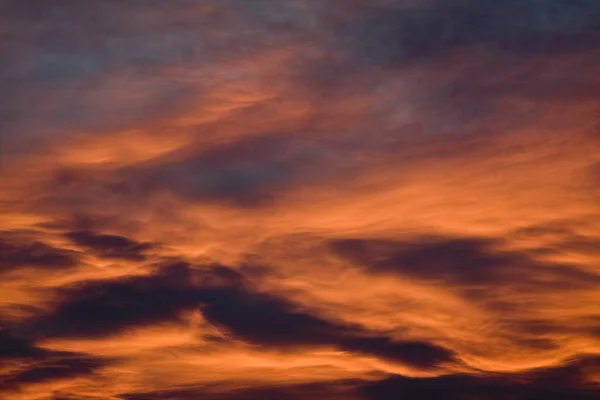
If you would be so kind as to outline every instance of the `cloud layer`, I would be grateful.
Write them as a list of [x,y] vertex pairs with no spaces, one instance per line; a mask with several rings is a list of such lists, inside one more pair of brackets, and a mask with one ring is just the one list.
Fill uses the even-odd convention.
[[18,400],[315,399],[385,400],[390,399],[594,399],[600,389],[600,136],[598,132],[600,109],[600,2],[589,0],[436,0],[318,1],[274,0],[74,1],[8,0],[0,2],[1,65],[0,85],[0,396]]

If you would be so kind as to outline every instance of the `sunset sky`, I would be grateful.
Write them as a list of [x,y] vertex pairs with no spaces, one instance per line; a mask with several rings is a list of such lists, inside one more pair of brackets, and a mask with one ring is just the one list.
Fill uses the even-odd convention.
[[589,400],[600,398],[600,0],[0,0],[0,399],[15,400]]

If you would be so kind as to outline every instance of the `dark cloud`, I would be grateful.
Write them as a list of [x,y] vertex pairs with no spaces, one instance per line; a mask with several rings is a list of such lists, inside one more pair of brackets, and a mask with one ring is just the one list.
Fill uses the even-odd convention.
[[224,387],[190,387],[144,393],[122,394],[123,400],[194,400],[198,399],[213,400],[303,400],[307,399],[324,400],[361,400],[355,389],[361,382],[355,381],[333,381],[335,382],[277,385],[240,388],[235,389]]
[[[326,182],[330,178],[344,172],[339,165],[330,165],[328,171],[320,167],[330,161],[329,144],[310,139],[301,139],[299,134],[287,132],[275,132],[244,138],[220,145],[188,146],[175,157],[171,153],[166,158],[108,171],[65,168],[56,171],[48,186],[49,196],[44,200],[62,205],[69,204],[74,208],[87,207],[98,199],[120,202],[135,198],[137,203],[165,191],[195,202],[226,204],[242,207],[257,207],[271,204],[284,191],[294,185],[310,182]],[[82,235],[93,235],[94,227],[83,226],[82,232],[74,232],[70,235],[76,239]],[[85,244],[90,241],[86,238],[82,240]],[[359,149],[355,144],[354,151]]]
[[341,348],[356,352],[375,355],[380,358],[403,363],[420,368],[425,369],[431,368],[437,366],[438,364],[456,361],[453,352],[436,345],[422,341],[416,341],[396,342],[386,337],[357,337],[343,340]]
[[344,333],[344,329],[310,314],[304,311],[295,310],[292,305],[278,298],[263,294],[234,289],[225,289],[207,294],[202,311],[207,320],[226,329],[234,335],[249,342],[269,346],[311,345],[332,343],[335,339]]
[[[126,167],[116,170],[95,170],[64,168],[56,171],[48,182],[45,202],[63,206],[67,204],[75,209],[89,210],[97,202],[121,205],[134,199],[140,205],[157,195],[166,192],[194,202],[225,204],[242,207],[259,207],[271,204],[281,192],[293,185],[311,179],[328,179],[316,172],[316,166],[325,161],[318,151],[313,152],[298,146],[294,138],[283,134],[265,134],[264,136],[246,139],[209,149],[190,146],[176,159],[171,155],[166,159]],[[72,239],[85,246],[111,254],[106,248],[112,243],[119,247],[130,247],[134,257],[136,252],[133,243],[127,244],[122,240],[102,238],[106,245],[94,236],[100,236],[95,226],[85,226],[67,235]],[[126,257],[130,249],[125,249]]]
[[600,27],[600,7],[595,0],[508,0],[499,2],[492,0],[439,0],[411,7],[396,7],[403,2],[389,2],[384,5],[367,6],[352,19],[340,25],[339,34],[344,44],[354,47],[360,56],[374,61],[387,62],[435,56],[452,51],[461,46],[485,45],[494,50],[527,51],[538,51],[551,52],[561,50],[570,50],[590,44],[588,40],[583,40],[581,34],[597,32]]
[[[352,239],[334,241],[331,245],[334,252],[369,273],[411,277],[430,283],[447,286],[471,301],[476,301],[487,310],[496,312],[498,322],[510,329],[500,334],[507,340],[517,345],[537,351],[548,351],[560,347],[560,342],[555,339],[556,335],[567,334],[577,334],[578,328],[538,318],[533,315],[524,318],[522,311],[536,306],[534,302],[523,304],[505,296],[508,291],[518,295],[529,294],[536,298],[541,298],[548,293],[578,288],[585,290],[595,289],[600,283],[600,275],[582,270],[575,265],[556,263],[535,258],[536,251],[526,251],[502,250],[502,241],[482,238],[423,237],[405,241]],[[439,354],[444,361],[444,350],[433,347],[431,352],[420,355],[423,360],[428,360],[426,354]],[[393,354],[393,345],[382,353]],[[560,246],[555,251],[564,251]]]
[[597,399],[599,389],[588,382],[580,380],[581,367],[591,360],[582,360],[573,363],[565,368],[554,368],[521,374],[502,374],[452,375],[427,378],[414,378],[399,376],[393,376],[377,381],[350,380],[296,385],[282,385],[235,389],[212,387],[190,387],[145,393],[122,394],[125,400],[190,400],[200,398],[214,400],[261,400],[276,399],[293,400],[316,399],[389,400],[434,400],[438,399],[459,400],[489,399],[496,400],[560,400],[564,399],[585,400]]
[[16,235],[0,234],[0,253],[2,256],[0,259],[0,271],[12,270],[24,267],[31,267],[43,269],[61,269],[73,267],[77,264],[78,260],[77,253],[72,251],[56,248],[44,243],[26,238],[19,237]]
[[[59,301],[51,313],[35,318],[30,324],[30,329],[47,336],[74,337],[95,337],[109,335],[128,327],[176,320],[181,311],[195,307],[201,299],[201,291],[191,283],[193,271],[185,264],[174,264],[167,267],[156,275],[128,278],[120,280],[89,281],[77,286],[62,288],[59,292]],[[210,276],[214,283],[220,277],[228,279],[220,267],[209,272],[200,272],[204,276]]]
[[331,242],[332,249],[339,255],[372,272],[389,273],[412,276],[423,279],[453,281],[465,285],[495,284],[499,283],[517,285],[521,284],[533,287],[560,287],[566,284],[577,285],[598,284],[600,276],[585,272],[571,266],[541,261],[526,252],[502,250],[498,248],[501,243],[495,240],[480,238],[424,237],[406,241],[350,239]]
[[27,323],[27,331],[48,337],[100,337],[116,333],[130,327],[177,320],[181,312],[199,307],[206,320],[218,327],[232,337],[254,345],[283,349],[307,346],[332,346],[343,350],[374,356],[424,369],[433,368],[442,363],[455,361],[453,353],[432,343],[413,341],[396,341],[373,332],[367,332],[357,327],[326,320],[276,296],[255,291],[238,272],[223,266],[206,266],[194,268],[183,262],[172,262],[162,265],[162,270],[154,275],[116,280],[89,282],[76,286],[64,288],[59,291],[59,300],[51,312],[34,318]]
[[19,337],[12,333],[7,329],[0,327],[0,359],[16,359],[36,357],[44,354],[44,352],[38,348],[29,340]]
[[485,240],[468,238],[426,239],[411,242],[353,239],[336,241],[332,243],[334,251],[355,263],[374,271],[404,273],[421,277],[432,278],[450,278],[455,277],[467,281],[479,281],[489,279],[492,269],[510,265],[515,261],[512,256],[493,252],[489,250],[491,242]]
[[89,231],[73,231],[65,235],[74,242],[79,245],[86,248],[101,257],[106,258],[123,259],[135,261],[143,261],[146,257],[145,252],[155,247],[149,243],[139,243],[129,238],[123,236],[97,233]]
[[36,363],[32,366],[5,379],[4,384],[6,388],[17,387],[22,384],[35,383],[60,380],[61,379],[90,375],[105,363],[101,360],[88,357],[70,355],[72,356],[50,357],[44,361]]
[[499,400],[558,400],[562,399],[589,400],[596,399],[600,393],[598,388],[588,382],[581,381],[578,371],[574,376],[573,369],[578,370],[578,364],[565,368],[560,368],[538,371],[516,375],[454,375],[429,378],[411,378],[396,376],[377,382],[366,384],[361,390],[368,400],[417,399],[431,399],[468,400],[481,398]]
[[9,369],[0,374],[0,393],[13,391],[23,385],[34,383],[53,381],[72,377],[89,375],[99,368],[107,364],[109,360],[91,357],[83,354],[48,350],[37,347],[34,341],[30,338],[21,336],[5,328],[0,328],[0,366],[7,365],[17,366],[16,370]]
[[304,310],[299,310],[291,304],[281,299],[264,294],[228,289],[223,289],[211,294],[206,298],[202,307],[203,314],[208,321],[224,329],[233,335],[248,342],[265,346],[284,347],[312,346],[310,345],[334,346],[347,351],[365,354],[425,369],[433,368],[442,363],[455,361],[453,352],[432,343],[416,341],[395,341],[387,337],[364,331],[359,328],[325,320]]
[[[122,399],[135,400],[189,400],[199,398],[215,400],[237,400],[280,399],[299,400],[307,398],[324,399],[356,399],[371,400],[406,399],[430,399],[469,400],[475,398],[506,400],[541,400],[560,399],[591,400],[597,398],[599,389],[584,379],[586,369],[597,368],[600,364],[598,357],[588,357],[570,363],[564,366],[517,374],[473,375],[456,375],[426,378],[412,378],[397,376],[374,382],[347,381],[294,385],[263,386],[239,389],[230,389],[213,385],[162,390],[153,392],[122,394]],[[31,351],[36,347],[29,342],[16,338],[5,331],[0,331],[0,348],[18,349],[18,357],[26,357],[31,361],[27,367],[2,378],[3,389],[11,391],[26,383],[52,381],[79,376],[89,376],[109,361],[67,352],[52,352],[40,349]],[[435,358],[435,362],[442,362],[449,355],[426,344],[416,343],[393,344],[382,339],[356,339],[342,339],[346,343],[340,347],[387,358],[394,357],[393,348],[402,353],[402,358],[411,357],[418,367],[425,367],[422,357]]]
[[[342,61],[320,68],[328,72],[326,81],[338,81],[355,97],[357,92],[365,94],[374,87],[387,87],[393,92],[393,77],[399,77],[406,72],[411,78],[407,79],[410,105],[428,118],[422,118],[413,126],[400,128],[385,137],[386,141],[376,141],[381,153],[404,153],[407,146],[403,143],[390,148],[390,137],[403,137],[403,131],[408,128],[411,132],[408,143],[418,142],[420,137],[427,141],[448,139],[447,148],[456,153],[470,152],[487,144],[496,145],[488,140],[499,134],[526,126],[539,127],[544,107],[561,102],[595,102],[600,85],[595,67],[600,61],[596,49],[600,48],[600,4],[593,0],[572,1],[566,0],[439,0],[423,2],[385,1],[354,8],[349,17],[334,18],[333,51],[343,52]],[[378,119],[384,120],[401,111],[403,106],[387,100],[379,102],[391,107]],[[354,84],[378,69],[390,75],[383,79],[380,72],[365,87]],[[428,147],[426,158],[439,156]],[[407,92],[399,88],[396,92],[407,98]],[[332,92],[330,87],[324,87],[328,99]],[[554,115],[557,120],[566,120],[567,116]],[[374,117],[374,110],[364,113]],[[352,76],[352,85],[345,79]],[[375,135],[369,135],[372,143]],[[395,99],[401,101],[399,94]]]
[[[299,132],[266,132],[207,149],[206,145],[188,148],[177,160],[169,159],[161,163],[137,166],[124,169],[117,174],[123,179],[110,185],[109,189],[131,194],[138,197],[166,190],[197,201],[223,203],[249,207],[266,205],[274,201],[279,194],[291,186],[308,182],[313,183],[325,182],[345,172],[345,167],[331,159],[332,143],[327,143],[315,138],[302,137]],[[350,146],[350,151],[357,151],[359,146],[355,144]],[[328,168],[321,168],[327,164]]]
[[298,174],[303,164],[290,153],[293,149],[285,138],[267,134],[266,137],[241,140],[229,145],[174,162],[160,165],[153,169],[142,171],[132,171],[135,176],[126,182],[137,181],[139,190],[152,192],[162,189],[169,189],[181,195],[198,200],[226,202],[244,206],[260,205],[271,200],[276,191],[285,187],[299,178]]

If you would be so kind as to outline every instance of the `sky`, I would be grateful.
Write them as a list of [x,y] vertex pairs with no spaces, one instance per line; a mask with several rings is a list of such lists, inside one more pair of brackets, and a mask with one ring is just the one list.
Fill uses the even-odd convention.
[[598,399],[600,389],[600,1],[591,0],[0,0],[0,398],[19,400],[511,400]]

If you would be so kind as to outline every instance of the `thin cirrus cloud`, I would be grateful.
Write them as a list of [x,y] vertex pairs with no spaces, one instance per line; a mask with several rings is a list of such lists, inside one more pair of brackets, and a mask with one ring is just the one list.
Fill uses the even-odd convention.
[[6,0],[0,4],[3,61],[0,72],[0,386],[1,396],[17,399],[335,399],[378,400],[402,398],[596,399],[600,386],[600,274],[599,124],[600,5],[590,0],[465,1],[461,0],[295,1],[72,1]]

